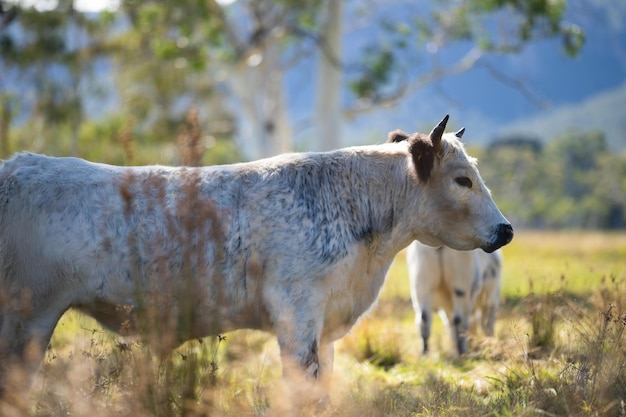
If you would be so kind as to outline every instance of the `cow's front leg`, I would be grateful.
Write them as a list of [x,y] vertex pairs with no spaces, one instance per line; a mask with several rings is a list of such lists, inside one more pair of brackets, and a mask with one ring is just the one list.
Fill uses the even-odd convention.
[[289,393],[292,410],[307,410],[323,408],[329,405],[328,388],[332,366],[332,344],[320,345],[321,323],[312,319],[294,323],[290,320],[274,324],[280,349],[283,369],[283,376]]
[[[322,343],[319,349],[320,367],[321,374],[319,378],[321,384],[323,388],[325,393],[329,393],[332,376],[334,359],[334,346],[332,342],[328,342],[326,343]],[[328,400],[328,397],[325,399]]]
[[453,297],[453,311],[447,311],[448,320],[452,319],[452,335],[453,339],[456,343],[456,354],[461,355],[468,353],[469,322],[472,311],[472,301],[469,294],[462,293],[455,290],[455,293]]

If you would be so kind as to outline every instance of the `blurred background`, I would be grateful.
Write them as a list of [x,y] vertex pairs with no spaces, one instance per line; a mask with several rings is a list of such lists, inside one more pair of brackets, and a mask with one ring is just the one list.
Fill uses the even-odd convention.
[[446,113],[451,115],[449,130],[466,126],[465,144],[480,161],[479,168],[500,207],[516,228],[623,229],[626,225],[626,9],[626,2],[603,0],[192,0],[183,1],[85,0],[0,0],[0,159],[23,149],[58,156],[73,155],[113,164],[215,164],[255,159],[290,151],[321,151],[346,146],[383,142],[391,129],[428,132]]

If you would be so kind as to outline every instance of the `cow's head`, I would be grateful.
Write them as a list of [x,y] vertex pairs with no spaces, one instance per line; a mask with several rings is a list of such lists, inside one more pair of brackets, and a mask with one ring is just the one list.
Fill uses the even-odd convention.
[[467,155],[460,140],[464,132],[464,128],[454,133],[444,133],[448,115],[427,135],[416,133],[409,135],[400,131],[391,132],[388,137],[388,142],[400,142],[407,141],[415,183],[420,189],[417,215],[420,219],[420,226],[416,233],[416,238],[424,243],[434,246],[445,245],[458,250],[467,250],[479,247],[486,251],[491,252],[510,242],[513,236],[513,228],[495,204],[476,167],[476,160]]

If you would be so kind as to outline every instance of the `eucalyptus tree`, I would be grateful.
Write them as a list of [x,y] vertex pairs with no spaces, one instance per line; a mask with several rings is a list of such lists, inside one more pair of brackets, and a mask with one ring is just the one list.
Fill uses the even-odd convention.
[[[307,148],[328,149],[339,145],[342,120],[382,106],[391,106],[417,89],[440,78],[459,73],[479,65],[485,66],[498,78],[514,84],[483,58],[489,54],[518,53],[527,43],[542,38],[560,36],[566,52],[576,54],[585,39],[579,27],[565,22],[566,0],[434,0],[427,2],[400,0],[238,0],[231,2],[212,0],[153,0],[145,2],[121,0],[116,9],[93,14],[77,13],[72,0],[61,0],[53,10],[43,11],[18,7],[17,17],[6,27],[0,26],[1,70],[5,103],[17,98],[44,137],[48,126],[62,126],[72,134],[71,152],[76,152],[77,133],[85,115],[85,99],[95,100],[92,91],[107,93],[118,102],[113,111],[127,119],[140,140],[165,141],[175,137],[188,112],[194,111],[209,135],[236,136],[243,157],[251,159],[295,149],[293,140],[304,128],[292,113],[296,99],[304,103],[306,122],[314,127]],[[307,72],[301,89],[288,88],[288,77],[304,68]],[[10,90],[11,85],[32,85],[28,93]],[[354,43],[354,35],[357,31],[375,33]],[[444,51],[456,46],[463,52],[444,56]],[[425,60],[432,64],[426,68],[414,64]]]
[[[315,63],[310,56],[316,56],[317,64],[314,76],[310,76],[304,88],[312,88],[314,94],[306,98],[314,133],[306,148],[322,150],[339,146],[342,119],[355,116],[380,106],[392,106],[408,94],[440,78],[466,71],[478,65],[485,66],[497,78],[518,88],[532,100],[532,95],[523,84],[509,78],[482,58],[490,54],[519,53],[529,42],[551,37],[560,37],[565,51],[571,55],[576,55],[584,43],[584,35],[578,26],[565,21],[566,1],[536,0],[525,2],[514,0],[479,0],[415,2],[403,0],[384,1],[374,0],[332,0],[298,1],[240,0],[227,6],[209,1],[221,33],[219,53],[209,54],[221,69],[240,110],[240,130],[248,159],[293,149],[293,137],[299,130],[290,112],[290,101],[303,100],[301,91],[289,91],[284,84],[288,72],[301,70],[298,60]],[[365,44],[354,46],[345,43],[352,31],[376,31]],[[464,45],[467,51],[451,60],[440,59],[440,52],[455,45]],[[426,71],[414,71],[414,62],[425,59],[426,54],[433,64]]]
[[0,27],[0,96],[2,102],[2,149],[5,154],[10,151],[8,142],[9,126],[14,120],[27,119],[30,127],[29,133],[36,138],[33,147],[40,150],[55,144],[61,130],[70,140],[64,146],[66,152],[76,154],[78,145],[78,130],[85,117],[85,96],[98,94],[97,80],[93,71],[95,62],[105,53],[103,38],[107,32],[99,21],[77,11],[71,0],[59,0],[55,8],[48,10],[37,9],[33,6],[23,8],[17,3],[1,3],[2,17]]

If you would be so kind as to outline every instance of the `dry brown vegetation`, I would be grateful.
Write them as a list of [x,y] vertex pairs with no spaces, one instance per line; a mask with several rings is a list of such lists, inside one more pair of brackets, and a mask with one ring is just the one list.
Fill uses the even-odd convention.
[[[495,338],[473,337],[470,354],[457,360],[449,354],[448,336],[436,319],[431,356],[422,358],[407,290],[408,280],[402,254],[396,260],[378,306],[346,337],[337,344],[331,407],[323,414],[335,416],[548,416],[626,416],[624,400],[626,396],[626,267],[621,256],[626,249],[626,238],[617,235],[577,234],[575,239],[556,234],[521,233],[505,252],[505,288]],[[59,324],[34,387],[30,411],[33,416],[158,416],[283,415],[285,393],[277,344],[271,336],[257,331],[241,331],[189,342],[162,358],[139,340],[124,340],[104,330],[90,319],[70,311]],[[524,293],[509,280],[526,280]],[[582,272],[570,267],[582,259],[586,267]],[[583,286],[579,273],[590,278]]]

